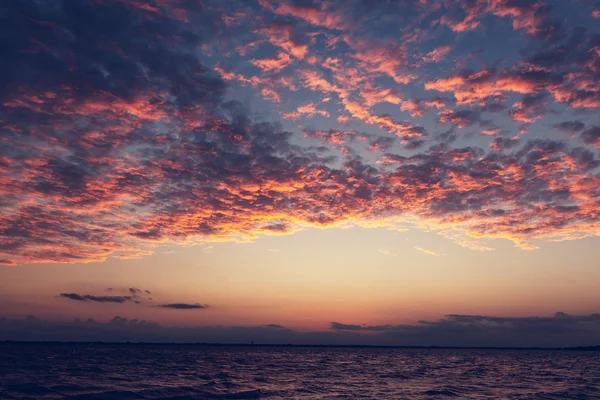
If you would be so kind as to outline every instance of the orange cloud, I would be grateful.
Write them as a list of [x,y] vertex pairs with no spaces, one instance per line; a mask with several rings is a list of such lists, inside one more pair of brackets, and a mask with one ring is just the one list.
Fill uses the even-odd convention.
[[289,15],[305,21],[313,25],[330,29],[337,30],[344,29],[345,26],[341,14],[340,14],[334,10],[325,9],[326,3],[322,3],[321,7],[306,5],[296,5],[283,1],[279,2],[275,2],[268,0],[259,0],[259,2],[263,7],[276,14],[281,15]]
[[276,56],[264,59],[257,60],[253,60],[252,63],[256,66],[264,71],[268,72],[275,71],[279,71],[285,68],[289,65],[293,63],[293,61],[287,53],[281,52],[276,55]]
[[292,26],[283,24],[274,24],[257,30],[256,32],[266,36],[269,42],[274,46],[281,48],[294,57],[300,60],[304,58],[308,51],[308,45],[300,42],[292,38]]
[[303,116],[308,117],[308,118],[313,117],[317,115],[328,118],[331,116],[327,111],[323,110],[319,110],[315,107],[314,103],[308,103],[297,107],[296,111],[286,113],[282,113],[282,116],[287,119],[297,119]]
[[426,254],[434,256],[439,256],[441,255],[437,253],[433,250],[427,249],[420,247],[414,247],[415,249],[420,251]]
[[444,45],[437,48],[428,53],[422,58],[424,62],[430,62],[437,63],[443,60],[447,55],[451,51],[452,47],[448,45]]

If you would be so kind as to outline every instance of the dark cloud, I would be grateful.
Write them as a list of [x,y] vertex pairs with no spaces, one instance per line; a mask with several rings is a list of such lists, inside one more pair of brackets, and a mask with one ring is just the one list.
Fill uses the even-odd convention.
[[80,301],[84,301],[88,300],[84,296],[74,293],[61,293],[60,296],[66,298],[73,300]]
[[267,325],[263,325],[263,327],[275,329],[286,329],[286,327],[282,325],[278,324],[265,324]]
[[85,295],[84,297],[89,300],[91,301],[103,303],[123,303],[127,301],[133,300],[131,296],[101,296]]
[[522,99],[514,104],[512,109],[509,111],[509,115],[516,121],[523,124],[529,124],[534,122],[548,112],[548,95],[545,93],[538,93],[536,94],[526,95],[522,97]]
[[336,322],[331,322],[331,329],[338,330],[345,330],[352,331],[361,330],[363,329],[361,325],[344,324]]
[[155,307],[167,308],[179,310],[189,310],[200,309],[204,309],[208,307],[207,305],[196,304],[180,303],[172,303],[168,304],[158,305]]
[[572,134],[576,133],[584,129],[585,128],[585,124],[583,122],[579,121],[566,121],[561,123],[553,124],[552,126],[557,129],[565,133]]
[[199,327],[164,327],[158,324],[118,317],[106,322],[78,319],[72,322],[48,322],[32,316],[24,319],[0,319],[0,340],[48,340],[101,341],[186,342],[244,343],[303,344],[430,346],[558,347],[597,345],[600,335],[600,314],[576,316],[559,313],[552,317],[501,317],[474,315],[449,315],[434,321],[421,321],[415,324],[393,325],[374,325],[370,326],[332,322],[328,330],[296,331],[277,324],[269,324],[261,326]]
[[461,128],[465,128],[474,124],[481,122],[481,113],[477,110],[464,109],[462,110],[447,110],[439,114],[439,122],[444,123],[451,123]]
[[561,346],[591,344],[598,340],[593,337],[600,332],[600,314],[595,314],[584,316],[573,316],[560,312],[553,317],[498,317],[474,315],[448,315],[437,321],[421,321],[417,324],[411,325],[381,325],[371,326],[343,324],[335,322],[331,323],[331,328],[337,331],[363,331],[378,332],[381,341],[394,340],[400,343],[423,344],[428,342],[432,344],[454,346],[514,346],[518,347],[529,346]]
[[103,296],[87,295],[82,295],[74,293],[62,293],[58,296],[72,300],[81,301],[88,301],[103,303],[116,303],[120,304],[132,300],[132,296]]
[[582,137],[584,142],[589,145],[593,146],[597,148],[600,148],[600,126],[594,126],[582,132]]
[[497,151],[501,151],[506,149],[510,149],[515,147],[521,142],[517,139],[514,139],[502,137],[496,137],[492,142],[490,146],[495,150]]

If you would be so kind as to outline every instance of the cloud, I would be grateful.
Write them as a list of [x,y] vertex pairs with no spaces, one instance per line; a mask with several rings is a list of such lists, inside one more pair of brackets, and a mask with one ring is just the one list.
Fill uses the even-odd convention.
[[[121,290],[121,291],[130,293],[132,295],[118,296],[99,296],[86,294],[68,293],[63,293],[59,294],[60,297],[75,301],[83,302],[112,303],[121,304],[130,301],[134,302],[136,304],[142,304],[141,295],[151,295],[151,291],[138,289],[139,288],[131,288]],[[170,303],[166,304],[152,305],[154,307],[181,310],[185,310],[204,309],[209,307],[208,305],[204,305],[197,303]],[[106,290],[112,292],[112,287]],[[148,300],[152,301],[153,300],[150,296]]]
[[420,247],[414,247],[415,249],[420,251],[426,254],[434,256],[439,256],[441,255],[437,253],[433,250],[427,249]]
[[569,134],[574,134],[584,129],[585,128],[585,124],[583,122],[579,121],[566,121],[559,123],[551,125],[556,129],[562,132]]
[[439,122],[444,123],[451,123],[455,125],[459,128],[465,128],[481,121],[480,113],[475,110],[446,110],[439,113]]
[[208,245],[210,246],[206,246],[203,248],[203,252],[206,253],[212,253],[212,250],[216,247],[213,245]]
[[384,255],[389,256],[396,256],[398,255],[388,250],[382,249],[378,249],[378,252]]
[[600,149],[600,126],[594,126],[582,132],[582,137],[585,143]]
[[516,121],[525,124],[530,124],[541,118],[548,110],[547,109],[548,103],[547,96],[544,92],[539,94],[531,95],[527,95],[513,105],[513,108],[509,111],[509,115]]
[[286,329],[286,327],[282,325],[278,324],[265,324],[267,325],[263,325],[263,327],[274,329]]
[[82,295],[75,293],[62,293],[58,296],[72,300],[79,301],[89,301],[101,303],[119,303],[117,304],[125,303],[126,301],[130,301],[134,298],[131,296],[100,296],[90,295],[84,294],[86,295]]
[[208,307],[207,305],[196,304],[180,303],[172,303],[168,304],[158,305],[156,307],[166,308],[180,310],[189,310],[200,309],[204,309]]
[[551,41],[560,39],[563,35],[560,22],[553,14],[552,8],[541,1],[516,2],[508,0],[480,0],[476,1],[461,1],[455,2],[457,8],[462,9],[463,18],[453,18],[457,10],[453,9],[441,18],[441,22],[446,25],[454,32],[466,32],[480,27],[482,20],[487,14],[491,14],[501,18],[508,18],[511,22],[513,29],[517,31],[522,31],[539,39]]
[[494,139],[490,145],[490,147],[494,150],[498,151],[502,151],[516,147],[520,142],[518,139],[507,138],[503,137],[496,137]]
[[437,48],[428,53],[423,57],[423,61],[426,62],[432,62],[437,63],[443,60],[446,56],[452,49],[452,47],[448,45],[444,45]]
[[406,100],[401,103],[400,108],[403,111],[407,111],[413,117],[422,117],[426,111],[433,108],[441,109],[447,107],[448,100],[439,96],[434,97],[429,99],[410,99]]
[[132,300],[132,296],[101,296],[85,295],[84,298],[91,301],[103,303],[122,303],[126,301]]
[[304,135],[309,138],[317,138],[323,140],[328,143],[337,145],[342,144],[352,139],[353,132],[348,132],[331,129],[326,131],[325,130],[311,129],[304,129]]
[[526,69],[497,71],[493,69],[484,69],[477,72],[466,70],[451,76],[430,81],[425,83],[425,89],[453,93],[458,104],[471,104],[484,102],[494,98],[501,99],[506,93],[537,94],[545,90],[555,93],[565,79],[561,76],[541,69],[537,70]]
[[74,293],[61,293],[60,296],[66,298],[73,300],[80,301],[85,301],[87,300],[85,296]]
[[324,110],[318,110],[313,103],[306,103],[308,104],[301,105],[297,107],[296,111],[286,113],[282,113],[282,116],[287,119],[297,119],[301,117],[305,117],[310,118],[319,115],[323,117],[329,118],[330,114]]
[[363,330],[363,327],[360,325],[344,324],[336,322],[331,322],[331,329],[338,330],[347,330],[352,331],[359,330]]
[[502,346],[509,347],[542,346],[561,346],[592,345],[595,341],[592,336],[600,330],[600,314],[593,314],[585,316],[574,316],[559,312],[552,317],[499,317],[475,315],[448,315],[436,321],[421,321],[416,324],[394,325],[357,325],[332,322],[331,327],[334,331],[369,332],[378,332],[379,340],[383,341],[391,340],[397,343],[423,344],[425,343],[450,346]]
[[[294,31],[294,25],[287,23],[276,22],[262,27],[256,31],[267,37],[268,41],[274,46],[279,48],[292,55],[297,59],[303,59],[306,55],[308,51],[308,45],[298,38]],[[283,56],[281,57],[285,59],[287,57]]]
[[[386,225],[418,219],[468,248],[483,248],[485,239],[507,239],[522,249],[533,249],[532,240],[571,240],[599,234],[598,136],[592,125],[552,125],[572,118],[570,108],[582,113],[600,106],[600,91],[597,84],[600,37],[576,18],[568,29],[554,23],[556,12],[537,1],[525,4],[495,0],[393,4],[356,2],[271,2],[239,4],[236,13],[216,1],[127,2],[123,1],[62,2],[57,8],[34,0],[12,1],[3,6],[7,23],[0,26],[1,47],[7,50],[0,68],[0,118],[3,134],[0,138],[0,265],[101,262],[110,257],[135,258],[150,255],[159,244],[252,240],[270,234],[291,234],[309,226],[323,228],[342,225]],[[441,69],[434,63],[423,63],[423,54],[440,60],[448,42],[465,30],[482,28],[492,15],[513,26],[497,52],[512,55],[501,64],[489,65],[486,52],[459,47],[451,49],[457,68]],[[577,132],[574,138],[535,137],[524,128],[535,121],[537,125]],[[297,122],[317,116],[315,126],[285,131],[282,110]],[[529,35],[535,44],[524,50],[517,46],[519,35]],[[483,132],[474,142],[459,127],[476,127]],[[451,129],[440,133],[434,115]],[[294,68],[282,66],[290,59]]]
[[253,64],[264,71],[279,71],[285,68],[294,62],[287,53],[281,52],[277,54],[277,56],[265,59],[253,60]]
[[279,15],[289,15],[316,26],[335,30],[340,29],[344,29],[345,27],[341,14],[333,10],[328,10],[325,2],[319,6],[306,4],[306,5],[295,4],[292,2],[281,1],[283,2],[277,2],[270,0],[259,0],[259,3],[268,10]]
[[600,332],[600,314],[582,315],[569,315],[562,312],[548,317],[503,317],[453,314],[436,320],[405,324],[366,325],[335,322],[321,329],[310,331],[297,331],[278,324],[267,324],[259,326],[178,327],[161,325],[145,321],[116,317],[106,322],[77,319],[71,322],[45,321],[32,316],[22,319],[12,319],[0,318],[0,340],[37,340],[130,342],[219,343],[246,343],[352,345],[442,346],[544,347],[588,346],[597,345]]

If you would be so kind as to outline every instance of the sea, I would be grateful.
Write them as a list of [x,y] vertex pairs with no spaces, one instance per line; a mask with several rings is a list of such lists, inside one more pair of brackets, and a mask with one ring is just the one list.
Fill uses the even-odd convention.
[[167,399],[171,400],[206,399],[501,399],[600,399],[600,352],[588,351],[415,348],[343,348],[309,347],[126,345],[92,344],[2,344],[0,348],[0,399],[81,399],[126,400]]

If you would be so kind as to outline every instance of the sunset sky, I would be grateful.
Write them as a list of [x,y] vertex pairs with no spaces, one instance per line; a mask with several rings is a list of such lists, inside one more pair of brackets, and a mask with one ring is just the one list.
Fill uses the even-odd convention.
[[600,323],[600,3],[592,0],[72,0],[7,0],[0,7],[0,316],[6,339],[20,338],[44,325],[53,338],[76,340],[66,328],[86,324],[82,338],[104,338],[99,332],[130,331],[133,339],[163,340],[172,336],[140,333],[139,321],[149,321],[182,341],[244,341],[415,344],[462,344],[459,332],[474,332],[476,344],[535,345],[548,331],[547,345],[599,345]]

